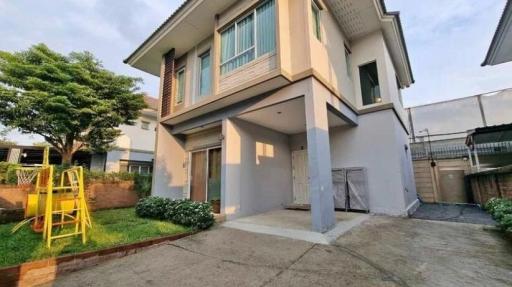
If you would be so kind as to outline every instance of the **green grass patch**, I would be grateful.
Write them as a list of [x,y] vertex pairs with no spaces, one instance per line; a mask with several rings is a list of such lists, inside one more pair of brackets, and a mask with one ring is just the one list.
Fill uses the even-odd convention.
[[[29,226],[25,226],[14,234],[11,234],[11,230],[15,224],[6,224],[0,225],[0,267],[10,266],[26,262],[68,254],[78,253],[103,249],[122,244],[132,243],[161,236],[178,234],[190,231],[191,229],[169,222],[142,218],[137,217],[133,208],[119,209],[93,212],[91,215],[92,219],[93,228],[88,230],[88,242],[83,246],[80,236],[57,239],[52,242],[52,247],[48,249],[42,239],[42,234],[37,234],[33,232]],[[62,232],[68,232],[65,228]],[[58,234],[59,229],[55,228]]]

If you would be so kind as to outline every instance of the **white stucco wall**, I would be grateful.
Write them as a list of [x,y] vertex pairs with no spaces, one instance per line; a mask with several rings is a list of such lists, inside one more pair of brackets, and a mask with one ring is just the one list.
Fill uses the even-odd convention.
[[157,196],[176,199],[183,198],[184,191],[186,187],[186,158],[185,146],[183,141],[171,135],[169,131],[161,124],[157,129],[157,145],[155,153],[155,160],[153,174],[152,191],[152,195]]
[[291,203],[293,197],[292,192],[291,154],[288,142],[288,136],[241,120],[233,119],[223,121],[223,131],[225,138],[223,146],[222,205],[228,219],[232,219],[281,208],[285,205]]
[[[120,149],[130,149],[148,151],[153,151],[155,146],[155,137],[156,133],[155,131],[157,122],[156,115],[152,116],[142,114],[136,121],[134,125],[122,125],[119,127],[122,133],[121,137],[118,137],[115,143],[116,147]],[[149,129],[142,129],[142,121],[149,122]],[[153,111],[152,113],[157,113]]]
[[402,183],[404,187],[404,194],[406,206],[406,209],[413,208],[409,211],[413,211],[416,207],[411,206],[417,199],[417,194],[414,173],[412,161],[411,150],[409,143],[408,135],[405,131],[401,126],[401,124],[395,116],[394,119],[393,124],[395,128],[395,137],[397,152],[400,156],[400,162],[402,178]]
[[[108,152],[106,156],[105,171],[108,172],[120,172],[120,161],[134,161],[151,162],[154,158],[154,154],[151,152],[124,150],[115,149]],[[92,163],[91,166],[92,169]]]
[[[405,163],[404,155],[404,139],[398,120],[391,109],[359,116],[359,126],[352,128],[338,128],[330,131],[332,168],[357,167],[365,167],[367,171],[368,185],[370,196],[370,212],[394,215],[405,215],[408,204],[416,195],[412,177],[410,175],[405,181],[403,171],[406,167],[410,170],[410,162]],[[410,195],[405,194],[406,185],[409,190]]]
[[[332,168],[363,167],[367,168],[368,187],[370,192],[370,211],[374,213],[383,213],[393,215],[405,215],[406,208],[415,208],[411,204],[416,201],[417,197],[412,164],[410,150],[405,148],[408,144],[408,136],[391,109],[365,115],[359,116],[359,126],[334,128],[330,130],[331,160]],[[306,133],[291,135],[289,141],[291,150],[307,149]]]
[[380,30],[355,41],[352,44],[352,71],[356,103],[357,108],[369,107],[374,105],[363,106],[360,83],[359,70],[359,66],[361,66],[376,61],[377,65],[382,103],[393,103],[398,101],[398,94],[396,86],[396,75],[384,41],[384,38]]
[[379,81],[385,80],[386,82],[384,86],[385,90],[384,92],[389,95],[389,101],[394,104],[395,107],[398,114],[401,118],[404,123],[408,122],[405,110],[400,98],[401,91],[400,90],[397,83],[397,74],[388,50],[387,46],[385,42],[383,42],[383,51],[382,61],[384,65],[385,75],[383,75],[381,80],[381,76],[379,73]]
[[306,5],[308,14],[309,33],[309,44],[311,48],[311,66],[339,92],[344,97],[354,105],[356,105],[353,82],[353,76],[347,74],[347,65],[345,55],[345,45],[350,48],[350,41],[347,39],[333,15],[325,4],[320,19],[321,41],[314,36],[312,21],[312,13],[309,0]]
[[[154,155],[157,119],[156,118],[156,111],[146,109],[142,111],[141,116],[136,120],[134,125],[122,125],[118,128],[121,130],[121,134],[114,143],[114,148],[105,154],[96,154],[91,157],[91,170],[103,170],[107,172],[120,172],[120,160],[133,161],[139,161],[150,162],[154,160]],[[149,123],[148,129],[143,129],[142,126],[143,122]]]

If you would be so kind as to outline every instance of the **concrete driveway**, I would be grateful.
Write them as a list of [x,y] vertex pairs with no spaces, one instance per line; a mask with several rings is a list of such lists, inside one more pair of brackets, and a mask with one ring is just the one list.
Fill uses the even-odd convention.
[[220,227],[130,256],[114,260],[92,268],[60,277],[55,281],[55,286],[512,286],[512,244],[496,232],[485,230],[481,225],[383,217],[374,216],[338,239],[334,245],[321,245],[269,235],[258,234],[224,227]]

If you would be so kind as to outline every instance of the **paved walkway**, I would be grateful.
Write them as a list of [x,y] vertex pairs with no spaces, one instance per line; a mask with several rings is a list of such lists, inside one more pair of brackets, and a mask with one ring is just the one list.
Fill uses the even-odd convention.
[[462,204],[443,204],[423,203],[412,216],[414,218],[421,219],[456,222],[490,225],[495,225],[496,223],[489,214],[476,205]]
[[126,257],[110,261],[95,267],[59,277],[54,285],[59,286],[512,286],[512,244],[496,232],[484,230],[481,225],[383,217],[373,217],[338,239],[334,245],[321,245],[269,235],[258,234],[224,227],[220,227]]
[[343,234],[355,227],[359,225],[371,216],[367,214],[347,212],[336,212],[336,225],[329,231],[325,233],[315,232],[311,230],[311,215],[310,211],[298,210],[276,210],[261,214],[242,218],[226,222],[222,226],[246,231],[278,236],[321,244],[332,244]]

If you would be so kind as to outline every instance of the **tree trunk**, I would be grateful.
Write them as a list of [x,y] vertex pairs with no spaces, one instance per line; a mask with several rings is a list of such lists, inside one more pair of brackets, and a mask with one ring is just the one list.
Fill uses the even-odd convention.
[[72,151],[68,151],[64,150],[66,151],[62,151],[61,155],[62,159],[61,164],[64,165],[71,165],[72,163],[72,158],[73,154]]
[[72,164],[72,157],[75,151],[74,146],[74,138],[73,134],[70,134],[66,135],[63,147],[61,151],[62,161],[62,165],[64,165],[68,166]]

